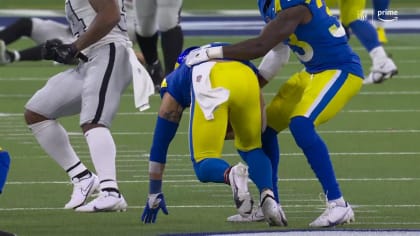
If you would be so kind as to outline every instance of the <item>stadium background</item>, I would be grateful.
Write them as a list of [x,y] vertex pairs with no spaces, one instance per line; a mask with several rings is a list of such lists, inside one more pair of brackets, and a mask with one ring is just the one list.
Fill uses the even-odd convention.
[[[15,232],[20,236],[55,235],[147,235],[180,233],[227,232],[287,231],[308,230],[307,224],[322,212],[323,204],[318,195],[321,191],[301,152],[296,147],[288,131],[279,136],[282,152],[279,187],[283,205],[290,224],[288,228],[269,228],[265,223],[232,224],[225,221],[226,217],[235,213],[230,188],[219,184],[201,184],[195,178],[188,156],[186,117],[179,129],[179,133],[171,147],[165,179],[164,189],[170,214],[166,216],[159,213],[157,225],[142,225],[139,219],[145,202],[147,190],[147,160],[159,99],[158,95],[152,98],[152,108],[143,114],[134,109],[131,87],[124,95],[119,113],[112,128],[118,148],[118,174],[121,188],[129,204],[129,210],[124,213],[98,214],[81,214],[63,210],[62,206],[68,199],[71,189],[66,176],[40,148],[24,124],[22,114],[24,102],[52,75],[65,69],[65,66],[54,66],[49,62],[23,62],[0,67],[0,145],[10,151],[13,159],[9,178],[4,193],[0,197],[0,230]],[[346,230],[420,230],[420,178],[419,173],[420,159],[420,104],[420,83],[417,68],[419,61],[420,38],[418,34],[420,3],[413,0],[393,0],[390,8],[400,12],[398,23],[403,27],[410,26],[408,31],[395,29],[394,33],[388,35],[390,41],[385,48],[393,56],[400,70],[399,75],[383,84],[366,86],[335,119],[320,128],[320,133],[329,145],[336,171],[345,196],[355,207],[356,223],[335,229]],[[208,1],[184,0],[185,26],[191,24],[188,17],[207,15],[203,20],[204,26],[209,19],[224,19],[225,23],[233,20],[225,14],[239,14],[228,10],[242,10],[238,22],[246,28],[250,29],[250,22],[258,28],[258,19],[254,0],[218,0]],[[22,16],[9,11],[13,9],[49,9],[61,12],[64,1],[1,0],[0,26],[5,18]],[[205,34],[194,31],[186,35],[185,47],[216,41],[236,42],[247,37],[236,34],[231,36],[225,32],[236,32],[229,27],[217,33]],[[70,138],[82,159],[91,166],[85,142],[77,125],[78,117],[62,118],[63,125],[70,131]],[[274,95],[276,88],[294,72],[302,67],[292,55],[291,61],[264,92],[267,101]],[[363,61],[365,71],[369,71],[370,61],[367,54],[354,37],[350,42]],[[233,164],[240,161],[230,142],[226,142],[225,152],[227,160]],[[32,44],[29,40],[23,39],[9,47],[18,49]],[[259,32],[254,30],[246,34],[251,35]],[[256,189],[252,188],[256,200]]]

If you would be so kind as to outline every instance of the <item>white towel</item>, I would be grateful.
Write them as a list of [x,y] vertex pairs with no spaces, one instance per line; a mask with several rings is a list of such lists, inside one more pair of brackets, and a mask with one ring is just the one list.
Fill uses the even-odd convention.
[[229,97],[229,90],[222,87],[212,88],[210,78],[210,73],[212,68],[216,62],[210,61],[195,66],[193,67],[192,76],[192,81],[193,89],[195,96],[196,100],[203,112],[206,120],[210,120],[214,119],[213,113],[217,108],[221,104],[227,101]]
[[152,80],[149,74],[145,68],[141,65],[137,58],[133,49],[128,47],[130,59],[130,63],[132,67],[132,75],[133,85],[134,99],[135,107],[142,111],[146,110],[150,108],[149,101],[149,96],[154,95],[154,85]]

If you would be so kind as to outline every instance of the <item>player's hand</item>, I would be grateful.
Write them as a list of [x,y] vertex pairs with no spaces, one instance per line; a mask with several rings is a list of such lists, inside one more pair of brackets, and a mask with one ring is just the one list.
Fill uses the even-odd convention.
[[185,61],[186,65],[190,67],[197,64],[210,60],[207,51],[208,48],[199,48],[192,50],[186,57]]
[[146,202],[146,206],[145,207],[141,218],[142,222],[147,224],[150,223],[155,223],[157,215],[159,211],[159,209],[162,209],[162,212],[167,215],[168,213],[163,193],[158,193],[156,194],[149,194],[148,198]]
[[44,44],[41,51],[41,55],[43,59],[50,60],[55,60],[56,56],[56,48],[64,43],[61,40],[57,39],[50,39],[52,40],[47,40]]
[[44,59],[53,60],[63,64],[76,64],[78,60],[76,59],[78,58],[86,62],[88,59],[86,56],[79,52],[75,45],[73,44],[63,44],[60,40],[56,39],[52,39],[54,40],[47,40],[42,51],[42,56]]

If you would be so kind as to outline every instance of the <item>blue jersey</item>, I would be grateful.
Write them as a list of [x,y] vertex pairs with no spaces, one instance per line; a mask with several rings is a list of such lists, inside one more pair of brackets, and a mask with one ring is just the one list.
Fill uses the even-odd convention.
[[[192,80],[192,71],[193,67],[189,67],[184,63],[168,75],[162,85],[160,93],[163,98],[164,93],[167,92],[173,96],[178,103],[184,108],[189,107],[191,102]],[[259,70],[251,62],[247,61],[240,61],[244,64],[248,66],[257,74]]]
[[306,5],[312,14],[312,20],[306,24],[299,24],[294,32],[285,43],[289,45],[292,50],[304,65],[308,73],[316,73],[330,69],[342,69],[354,74],[363,78],[363,72],[358,55],[354,53],[349,45],[344,29],[336,17],[331,14],[328,8],[323,0],[274,0],[269,7],[268,11],[264,17],[273,18],[275,14],[283,10],[299,5]]

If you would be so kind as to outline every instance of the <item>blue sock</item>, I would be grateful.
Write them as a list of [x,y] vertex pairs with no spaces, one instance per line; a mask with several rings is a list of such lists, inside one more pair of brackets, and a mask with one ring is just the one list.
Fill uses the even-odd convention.
[[6,181],[10,165],[10,157],[8,152],[0,149],[0,194],[1,194]]
[[161,163],[166,163],[167,152],[170,143],[174,137],[176,133],[179,124],[170,121],[165,119],[158,116],[155,128],[153,137],[153,141],[150,153],[150,161],[153,161]]
[[199,181],[204,182],[224,183],[224,177],[225,171],[231,166],[225,160],[218,158],[207,158],[197,163],[193,163],[193,166],[197,177]]
[[390,1],[391,0],[374,0],[372,1],[374,10],[373,14],[374,20],[379,20],[378,17],[378,12],[388,10],[389,5]]
[[326,145],[320,137],[316,132],[312,121],[305,117],[293,117],[289,126],[291,132],[294,137],[296,144],[301,148],[305,155],[309,164],[320,182],[322,186],[324,192],[329,200],[339,199],[342,195],[340,190],[339,185],[336,179],[334,171]]
[[349,26],[353,33],[354,33],[361,43],[367,50],[369,52],[374,48],[375,48],[382,45],[379,41],[376,29],[367,21],[357,20],[349,24]]
[[280,149],[277,136],[277,131],[270,127],[267,127],[263,133],[262,136],[262,148],[264,152],[269,158],[271,163],[272,171],[272,175],[273,191],[275,199],[278,203],[280,202],[279,198],[278,187],[278,169],[280,158]]
[[258,189],[260,193],[265,189],[273,189],[271,167],[270,161],[269,159],[262,150],[263,149],[257,148],[259,149],[254,149],[250,151],[242,151],[238,150],[238,152],[244,161],[247,163],[248,167],[249,175],[250,179],[254,182]]

